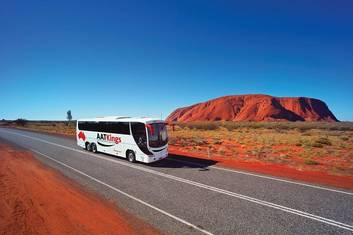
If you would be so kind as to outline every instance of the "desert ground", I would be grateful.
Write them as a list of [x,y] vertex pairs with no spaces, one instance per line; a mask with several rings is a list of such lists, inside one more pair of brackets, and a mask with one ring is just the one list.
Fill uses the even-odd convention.
[[[78,146],[73,136],[67,136],[13,128],[0,127],[0,138],[24,149],[46,166],[50,167],[87,190],[94,192],[112,202],[132,216],[122,216],[130,222],[129,217],[134,221],[133,225],[140,224],[132,218],[139,218],[163,233],[170,234],[246,234],[260,233],[279,234],[350,234],[353,230],[352,194],[353,177],[348,175],[338,175],[317,173],[313,175],[308,171],[301,171],[277,164],[271,165],[264,162],[243,162],[231,160],[236,168],[243,165],[249,166],[254,164],[262,169],[267,169],[276,166],[277,171],[295,171],[297,175],[324,178],[330,181],[324,182],[308,183],[304,180],[293,180],[282,177],[274,177],[269,174],[260,174],[246,170],[231,169],[226,166],[219,166],[221,158],[214,156],[204,159],[187,154],[180,155],[171,153],[168,158],[151,164],[131,163],[120,157],[101,153],[92,153]],[[61,203],[61,190],[55,196],[46,184],[47,180],[35,179],[37,186],[44,184],[45,205],[57,201]],[[82,218],[96,210],[81,211],[64,199],[64,204],[68,203],[71,212],[83,213]],[[18,169],[20,173],[32,169],[27,163]],[[93,220],[104,224],[106,220]],[[71,201],[75,203],[75,194]],[[329,186],[329,182],[336,187]]]
[[353,125],[349,123],[228,123],[210,123],[204,122],[200,123],[178,124],[174,129],[170,131],[170,144],[183,151],[200,154],[211,157],[216,156],[235,161],[260,162],[284,165],[300,170],[313,170],[325,172],[338,175],[353,175]]
[[0,139],[0,222],[0,234],[155,234],[160,232],[138,219],[122,210],[112,203],[98,196],[94,193],[84,190],[81,186],[35,159],[29,151],[12,146]]
[[[216,160],[218,164],[227,167],[252,171],[278,176],[320,183],[347,188],[353,188],[353,123],[344,122],[225,122],[192,122],[188,123],[172,123],[168,126],[169,134],[170,153],[193,157]],[[1,122],[5,126],[51,133],[67,136],[75,136],[75,122],[25,121],[25,123],[11,122]]]

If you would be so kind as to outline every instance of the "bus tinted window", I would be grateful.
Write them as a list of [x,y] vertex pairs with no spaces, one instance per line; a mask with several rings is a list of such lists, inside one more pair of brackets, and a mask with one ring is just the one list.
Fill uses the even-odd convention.
[[81,130],[91,131],[102,132],[113,133],[120,134],[124,134],[128,135],[130,134],[129,123],[127,122],[79,122],[78,125],[78,129]]
[[105,132],[107,132],[121,134],[129,135],[130,134],[129,123],[127,122],[107,122]]
[[84,126],[84,122],[78,122],[78,129],[80,130],[84,130],[85,129]]
[[91,131],[91,130],[93,127],[92,122],[80,122],[78,123],[78,127],[80,130],[84,130]]
[[98,123],[94,122],[87,122],[87,130],[90,131],[98,131]]
[[168,137],[167,128],[165,124],[166,123],[153,123],[147,125],[148,132],[149,146],[152,147],[156,147],[156,148],[164,146],[168,143]]

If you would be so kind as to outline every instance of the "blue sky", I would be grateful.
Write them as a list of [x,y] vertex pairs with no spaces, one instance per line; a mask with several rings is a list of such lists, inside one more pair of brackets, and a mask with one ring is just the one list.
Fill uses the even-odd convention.
[[0,119],[15,119],[21,117],[29,119],[65,119],[67,110],[71,108],[74,118],[108,115],[153,116],[164,118],[176,108],[224,95],[262,93],[278,96],[308,96],[324,100],[339,120],[353,120],[353,4],[351,0],[333,1],[245,1],[189,1],[3,1],[0,9]]

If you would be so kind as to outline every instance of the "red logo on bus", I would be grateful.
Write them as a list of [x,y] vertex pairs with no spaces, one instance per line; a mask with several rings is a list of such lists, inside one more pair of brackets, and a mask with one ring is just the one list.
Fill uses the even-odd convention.
[[78,133],[78,138],[83,140],[84,141],[85,141],[86,137],[84,133],[85,132],[80,131],[79,135]]

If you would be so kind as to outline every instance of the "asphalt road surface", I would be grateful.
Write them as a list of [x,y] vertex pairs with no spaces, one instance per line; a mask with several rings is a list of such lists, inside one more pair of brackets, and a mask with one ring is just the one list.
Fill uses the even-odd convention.
[[89,190],[93,191],[115,202],[122,208],[148,222],[166,234],[345,234],[353,234],[353,191],[332,188],[295,181],[221,168],[216,166],[214,160],[202,161],[171,155],[166,159],[149,165],[137,163],[133,164],[124,159],[100,153],[96,154],[88,152],[77,146],[75,140],[63,137],[12,129],[0,128],[0,139],[32,151],[39,160],[56,169],[68,177],[78,182]]

